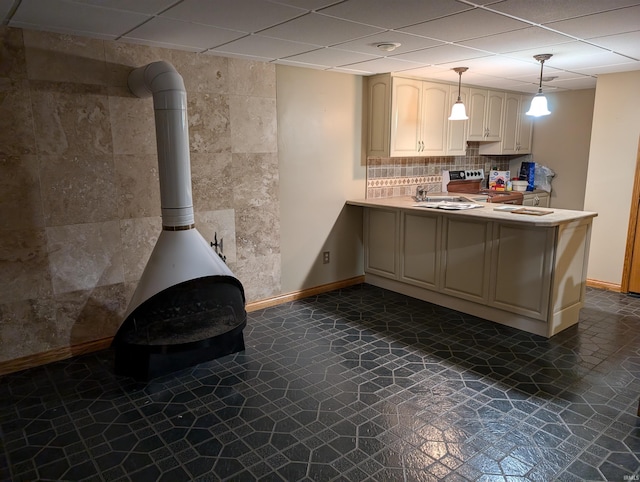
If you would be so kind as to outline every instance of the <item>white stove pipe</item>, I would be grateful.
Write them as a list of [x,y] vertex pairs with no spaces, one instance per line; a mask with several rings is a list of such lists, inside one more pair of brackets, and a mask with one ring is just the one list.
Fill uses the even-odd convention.
[[125,320],[142,303],[161,291],[183,282],[209,276],[225,276],[233,278],[243,292],[242,286],[219,256],[195,228],[192,198],[186,92],[182,77],[169,62],[159,61],[133,70],[128,77],[128,86],[132,93],[140,98],[153,96],[155,116],[163,230],[160,235],[124,316]]

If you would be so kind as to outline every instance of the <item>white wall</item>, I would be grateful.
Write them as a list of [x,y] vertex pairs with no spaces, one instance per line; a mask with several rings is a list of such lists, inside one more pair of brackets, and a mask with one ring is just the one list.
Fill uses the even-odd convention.
[[595,93],[595,89],[588,89],[547,94],[551,115],[534,119],[532,152],[534,161],[552,169],[556,175],[552,182],[551,206],[557,208],[583,210],[585,193]]
[[584,209],[598,212],[598,216],[594,221],[588,270],[588,279],[617,284],[621,284],[630,210],[632,203],[632,192],[640,130],[640,71],[624,73],[602,75],[598,77],[595,99],[594,111]]
[[[363,78],[359,76],[277,65],[277,103],[281,232],[282,292],[287,293],[353,277],[363,274],[361,245],[362,235],[362,217],[360,208],[344,206],[347,199],[364,198],[366,186],[362,139],[363,99]],[[330,264],[322,264],[322,251],[330,251]]]

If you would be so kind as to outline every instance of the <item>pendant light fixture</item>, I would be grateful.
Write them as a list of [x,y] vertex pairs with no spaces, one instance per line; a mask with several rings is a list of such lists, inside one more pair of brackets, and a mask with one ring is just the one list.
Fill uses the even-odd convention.
[[534,56],[534,58],[541,63],[540,77],[539,88],[538,92],[533,98],[529,109],[525,115],[537,117],[548,115],[551,113],[548,109],[546,97],[542,93],[543,66],[545,61],[552,57],[552,54],[539,54]]
[[461,79],[462,73],[469,69],[466,67],[457,67],[452,69],[459,74],[459,92],[457,100],[452,107],[451,116],[447,119],[452,120],[468,120],[464,104],[461,99]]

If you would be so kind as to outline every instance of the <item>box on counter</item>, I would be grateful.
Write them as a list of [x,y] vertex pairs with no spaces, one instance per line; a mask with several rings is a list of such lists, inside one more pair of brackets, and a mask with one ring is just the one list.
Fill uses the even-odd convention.
[[489,190],[504,191],[506,190],[507,183],[510,179],[510,171],[503,171],[491,170],[489,174]]

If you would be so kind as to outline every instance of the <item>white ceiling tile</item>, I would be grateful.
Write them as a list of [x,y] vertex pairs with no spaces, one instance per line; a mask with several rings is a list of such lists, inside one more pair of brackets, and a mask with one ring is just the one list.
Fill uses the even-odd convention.
[[295,7],[302,8],[308,10],[315,10],[319,9],[335,4],[337,0],[267,0],[273,3],[280,4]]
[[137,0],[133,1],[129,0],[70,0],[74,3],[82,5],[92,5],[98,7],[127,11],[153,15],[158,14],[172,5],[176,3],[176,0]]
[[160,17],[156,17],[124,36],[125,39],[148,40],[155,44],[172,45],[202,50],[218,46],[239,38],[246,34],[241,32],[198,24],[189,23],[167,18]]
[[568,19],[614,9],[638,4],[638,0],[534,0],[507,0],[487,6],[491,9],[508,14],[521,19],[526,19],[538,24],[543,24],[549,22]]
[[490,54],[456,45],[446,44],[444,45],[392,56],[394,58],[426,64],[438,64],[456,61],[462,61],[470,59],[489,56]]
[[344,66],[341,66],[351,69],[366,71],[373,73],[396,72],[416,68],[418,64],[397,59],[387,58],[389,57],[376,59],[352,64]]
[[185,0],[162,14],[162,16],[187,21],[247,32],[254,32],[286,21],[304,14],[306,10],[279,4],[270,3],[264,0]]
[[496,53],[504,53],[557,44],[573,41],[575,39],[538,27],[530,27],[524,29],[508,32],[467,41],[459,42],[463,45],[474,48]]
[[443,18],[418,24],[401,29],[401,31],[415,34],[444,41],[455,42],[494,34],[514,30],[526,28],[529,24],[516,20],[491,12],[479,9],[475,9]]
[[590,75],[597,76],[603,74],[608,74],[612,73],[625,72],[636,71],[640,70],[640,61],[634,61],[630,63],[606,65],[592,66],[579,69],[576,69],[578,72]]
[[220,54],[230,53],[244,55],[250,55],[272,59],[283,58],[317,49],[321,46],[265,37],[258,35],[251,35],[229,43],[211,51]]
[[309,68],[317,70],[326,70],[329,68],[325,65],[315,64],[311,63],[299,62],[289,59],[278,59],[273,61],[274,64],[294,66],[297,67]]
[[638,31],[603,37],[590,38],[590,42],[614,51],[620,54],[640,60],[640,30]]
[[261,31],[260,35],[287,40],[292,40],[324,46],[330,46],[347,41],[381,32],[381,29],[358,24],[313,13],[297,18],[289,22]]
[[640,6],[634,6],[604,13],[596,14],[564,21],[548,23],[545,26],[555,30],[564,32],[579,38],[587,39],[640,30]]
[[102,8],[89,5],[84,5],[63,0],[22,0],[8,25],[16,27],[40,29],[44,26],[51,31],[81,35],[90,33],[99,38],[108,39],[115,38],[151,17],[145,15]]
[[596,87],[597,80],[595,77],[585,76],[584,77],[578,78],[569,79],[565,80],[559,79],[551,83],[546,85],[543,82],[543,92],[551,87],[555,87],[559,89],[570,90],[590,89]]
[[377,48],[378,44],[383,43],[396,42],[402,44],[393,51],[394,55],[406,52],[442,45],[443,43],[435,40],[395,31],[388,31],[338,44],[333,46],[334,48],[376,55],[391,55],[390,53],[386,53]]
[[291,61],[318,65],[322,65],[328,68],[331,67],[341,66],[374,59],[381,56],[377,56],[342,50],[338,50],[330,48],[323,48],[285,58]]
[[379,0],[350,0],[321,10],[321,13],[387,29],[395,29],[449,15],[473,8],[454,0],[395,0],[391,2]]

